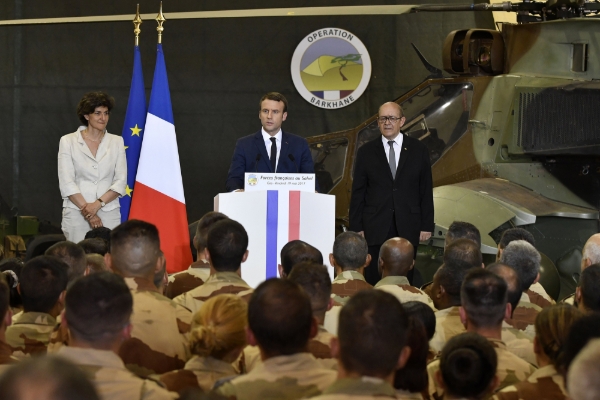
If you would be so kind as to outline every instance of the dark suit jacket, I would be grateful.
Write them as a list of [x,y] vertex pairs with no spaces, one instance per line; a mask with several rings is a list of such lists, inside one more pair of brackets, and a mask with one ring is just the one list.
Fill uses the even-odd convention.
[[[254,134],[241,138],[237,141],[227,178],[226,185],[226,191],[231,191],[244,188],[244,173],[249,172],[272,173],[272,172],[283,173],[314,173],[314,167],[312,157],[306,139],[290,133],[282,131],[282,141],[278,163],[276,171],[272,171],[269,156],[260,130]],[[295,163],[289,158],[290,153],[294,157]],[[256,161],[258,153],[261,155],[260,161]]]
[[382,142],[381,136],[365,144],[358,150],[355,163],[350,210],[350,231],[364,231],[368,246],[381,245],[385,241],[394,215],[399,236],[408,240],[416,247],[419,242],[419,235],[421,231],[434,232],[434,215],[432,185],[432,177],[428,149],[416,139],[404,135],[395,181],[393,180]]

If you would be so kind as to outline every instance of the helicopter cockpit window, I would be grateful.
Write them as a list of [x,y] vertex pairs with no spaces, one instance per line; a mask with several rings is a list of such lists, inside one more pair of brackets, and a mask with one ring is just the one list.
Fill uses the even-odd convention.
[[321,193],[327,193],[338,183],[342,180],[348,147],[348,139],[344,138],[337,138],[339,139],[327,140],[322,142],[312,143],[309,146],[314,163],[315,175],[319,185]]

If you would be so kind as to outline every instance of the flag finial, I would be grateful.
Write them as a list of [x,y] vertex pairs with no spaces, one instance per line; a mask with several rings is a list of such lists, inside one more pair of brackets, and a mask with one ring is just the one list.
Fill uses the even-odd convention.
[[157,30],[158,34],[158,44],[162,44],[162,32],[164,31],[163,24],[166,20],[162,12],[162,0],[160,3],[160,7],[159,12],[156,18],[156,20],[158,24]]
[[140,26],[143,22],[140,15],[139,10],[139,2],[137,5],[137,9],[135,17],[133,21],[134,26],[135,42],[135,46],[139,46],[139,36],[141,32]]

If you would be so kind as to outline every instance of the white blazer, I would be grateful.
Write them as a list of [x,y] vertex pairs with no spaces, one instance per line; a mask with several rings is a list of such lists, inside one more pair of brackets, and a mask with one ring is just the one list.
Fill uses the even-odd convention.
[[[60,191],[63,199],[63,207],[79,209],[67,196],[78,193],[82,194],[87,203],[91,203],[110,190],[116,192],[122,197],[125,193],[127,174],[127,165],[123,138],[106,132],[99,146],[96,157],[92,155],[81,134],[81,130],[86,128],[82,125],[77,131],[63,136],[60,140],[58,156],[58,174]],[[118,198],[102,207],[105,212],[121,207]]]

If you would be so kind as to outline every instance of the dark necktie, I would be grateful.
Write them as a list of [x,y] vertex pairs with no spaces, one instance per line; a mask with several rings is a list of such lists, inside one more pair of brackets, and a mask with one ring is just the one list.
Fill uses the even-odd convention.
[[272,143],[271,145],[270,158],[271,167],[273,172],[276,172],[276,163],[277,153],[276,138],[272,137],[270,139]]
[[393,147],[394,141],[389,140],[388,143],[390,147],[389,154],[389,167],[390,167],[393,178],[394,179],[395,179],[396,171],[396,162],[394,146]]

